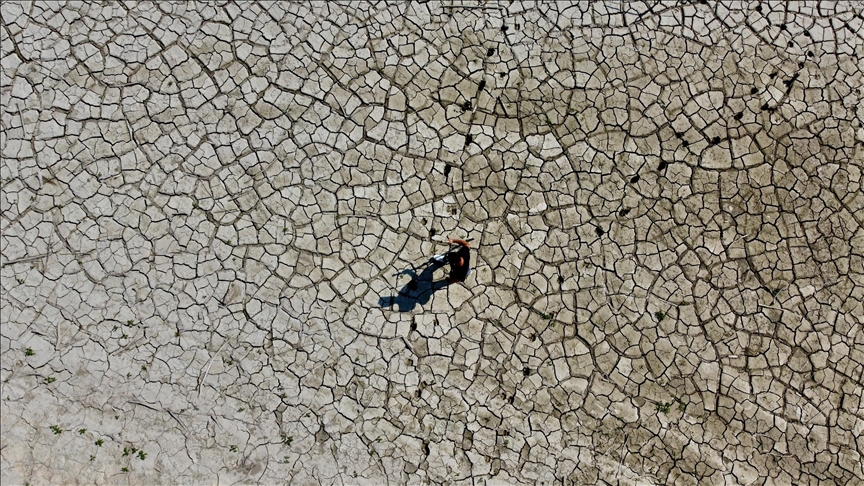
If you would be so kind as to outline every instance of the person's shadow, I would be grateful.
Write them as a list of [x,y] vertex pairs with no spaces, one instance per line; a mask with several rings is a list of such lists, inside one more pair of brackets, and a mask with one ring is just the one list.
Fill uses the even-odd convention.
[[420,274],[416,274],[416,269],[405,269],[393,275],[400,275],[405,274],[411,276],[411,280],[399,291],[397,295],[387,296],[383,296],[379,298],[379,306],[386,307],[398,306],[399,312],[408,312],[413,310],[418,304],[422,306],[428,303],[434,293],[450,285],[446,279],[434,281],[434,272],[445,264],[430,260],[423,269]]

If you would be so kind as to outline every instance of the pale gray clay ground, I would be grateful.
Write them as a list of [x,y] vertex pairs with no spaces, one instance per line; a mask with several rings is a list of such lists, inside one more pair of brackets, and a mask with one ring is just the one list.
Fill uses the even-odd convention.
[[[177,2],[3,2],[2,7],[2,240],[2,447],[2,484],[524,484],[717,485],[862,484],[864,444],[864,141],[862,87],[864,4],[856,2],[462,2],[397,3]],[[472,238],[474,271],[464,283],[430,293],[428,258],[446,249],[432,235]]]

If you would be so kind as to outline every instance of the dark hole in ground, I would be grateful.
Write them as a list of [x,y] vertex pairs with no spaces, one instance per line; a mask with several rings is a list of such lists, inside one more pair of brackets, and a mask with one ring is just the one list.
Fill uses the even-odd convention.
[[768,110],[770,106],[768,105],[770,104],[766,103],[762,105],[761,110]]
[[485,80],[481,80],[478,87],[478,91],[482,91],[485,88],[486,84],[486,80],[484,79]]
[[757,94],[758,92],[759,91],[757,87],[752,87],[750,91],[751,94]]
[[786,29],[786,25],[784,24],[780,24],[779,29],[785,31]]
[[811,32],[810,34],[809,30],[805,30],[804,33],[805,36],[809,38],[810,36],[811,38]]
[[597,226],[595,228],[595,234],[596,232],[597,236],[601,236],[604,234],[604,230],[601,227]]
[[675,130],[675,134],[676,138],[682,138],[683,134],[683,133],[676,131]]
[[[452,168],[449,164],[447,165],[445,165],[443,173],[444,173],[445,178],[448,176]],[[470,144],[470,141],[469,142]]]
[[451,207],[451,211],[450,209],[452,215],[456,215],[457,213],[457,208],[453,207],[452,209]]
[[619,213],[619,215],[623,217],[630,213],[630,208],[623,208]]
[[720,141],[720,137],[718,136],[716,136],[711,139],[711,143],[714,145],[718,144]]
[[503,78],[505,77],[507,73],[505,72],[499,72],[499,77]]
[[411,326],[410,327],[411,331],[416,331],[417,327],[416,322],[412,322]]
[[757,12],[761,13],[762,12],[762,8],[761,4],[757,4],[756,8],[755,8]]
[[424,225],[428,224],[427,223],[427,219],[426,218],[422,218],[421,220],[421,224]]
[[487,56],[491,56],[494,55],[496,50],[493,48],[488,48],[487,51]]
[[814,57],[814,53],[811,51],[807,51],[806,55],[808,56],[806,57]]
[[507,25],[502,25],[501,30],[503,32],[507,32],[509,28]]
[[526,367],[523,370],[524,377],[525,376],[529,376],[531,372],[530,368]]
[[564,282],[564,277],[559,275],[558,278],[559,285],[560,284]]
[[430,455],[430,451],[429,444],[428,442],[424,442],[424,446],[423,447],[425,455],[428,456]]
[[772,79],[776,77],[778,73],[776,72],[774,72],[772,73],[768,76]]
[[520,30],[520,24],[516,23],[518,24],[514,24],[514,27],[516,31]]
[[508,403],[511,404],[513,404],[514,403],[515,395],[511,395],[508,399]]
[[689,146],[689,141],[685,140],[682,143],[683,146],[685,147]]
[[805,62],[799,62],[798,65],[799,68],[803,68],[805,64],[803,63]]
[[734,115],[734,119],[737,120],[741,120],[743,117],[743,112],[739,112]]
[[430,232],[430,237],[434,237],[437,233],[437,230],[435,229],[431,229]]
[[794,42],[790,40],[787,44],[790,48],[795,46]]
[[662,171],[666,169],[668,165],[669,164],[665,161],[661,161],[659,165],[658,166],[658,171]]
[[[415,280],[411,280],[407,285],[408,288],[413,291],[413,290],[417,290],[419,283]],[[416,324],[412,324],[412,330],[416,328]]]
[[630,182],[634,184],[638,182],[639,182],[640,178],[641,177],[637,174],[630,179]]
[[470,100],[467,100],[463,105],[463,110],[467,111],[472,109],[472,104]]
[[465,139],[465,144],[466,146],[471,144],[473,139],[472,135],[470,134],[466,134]]

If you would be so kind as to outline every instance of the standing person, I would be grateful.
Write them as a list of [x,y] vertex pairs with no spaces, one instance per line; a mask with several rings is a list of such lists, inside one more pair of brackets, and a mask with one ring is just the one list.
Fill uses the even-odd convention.
[[463,282],[471,272],[470,265],[470,243],[464,240],[456,239],[447,239],[448,243],[462,245],[455,251],[451,251],[445,254],[433,256],[432,260],[442,265],[446,261],[451,266],[450,274],[447,280],[448,284]]

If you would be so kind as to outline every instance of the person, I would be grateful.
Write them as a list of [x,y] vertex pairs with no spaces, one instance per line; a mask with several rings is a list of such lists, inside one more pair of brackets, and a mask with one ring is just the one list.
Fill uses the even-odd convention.
[[451,268],[447,283],[451,284],[460,282],[464,282],[467,277],[471,272],[470,265],[470,243],[464,240],[456,239],[447,239],[448,243],[460,245],[458,250],[439,255],[432,257],[432,260],[439,264],[449,263]]

